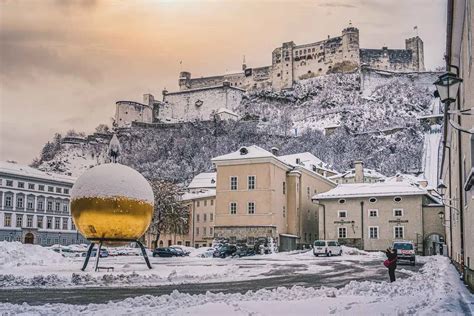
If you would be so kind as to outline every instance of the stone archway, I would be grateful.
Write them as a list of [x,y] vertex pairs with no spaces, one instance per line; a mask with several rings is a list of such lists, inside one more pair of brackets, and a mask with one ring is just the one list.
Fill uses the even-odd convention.
[[29,232],[30,233],[26,233],[24,239],[24,243],[27,244],[34,244],[34,236],[33,234]]
[[445,242],[444,236],[442,234],[436,233],[431,233],[425,238],[424,243],[425,255],[444,255],[444,248],[443,246]]

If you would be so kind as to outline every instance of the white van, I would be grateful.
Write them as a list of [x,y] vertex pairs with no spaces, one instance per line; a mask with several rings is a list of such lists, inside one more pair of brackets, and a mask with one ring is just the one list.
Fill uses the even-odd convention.
[[329,256],[338,255],[342,255],[342,249],[338,242],[334,240],[318,240],[314,242],[313,247],[313,254],[316,256],[322,255]]
[[408,261],[413,267],[416,263],[416,257],[415,252],[416,254],[415,248],[416,250],[414,243],[410,241],[394,241],[392,247],[393,249],[397,249],[397,256],[398,260],[403,261]]

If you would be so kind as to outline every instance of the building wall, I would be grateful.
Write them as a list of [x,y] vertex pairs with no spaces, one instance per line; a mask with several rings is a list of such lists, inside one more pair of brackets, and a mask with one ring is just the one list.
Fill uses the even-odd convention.
[[152,123],[153,119],[153,108],[147,105],[131,101],[117,101],[116,105],[115,124],[119,127],[126,127],[131,125],[131,122],[137,122]]
[[177,120],[190,121],[198,119],[203,120],[207,120],[212,119],[213,114],[220,108],[225,108],[233,110],[240,104],[244,92],[239,89],[235,89],[225,85],[219,87],[215,87],[164,94],[163,101],[159,108],[158,118],[163,121],[170,119],[174,121]]
[[[329,200],[322,200],[321,204],[325,205],[325,212],[323,207],[320,207],[320,228],[319,239],[339,239],[340,243],[345,243],[360,246],[365,250],[384,250],[392,244],[394,240],[394,227],[399,226],[404,226],[404,235],[403,240],[410,240],[416,243],[423,242],[422,237],[424,233],[422,222],[422,196],[402,196],[402,201],[396,203],[393,199],[393,196],[388,197],[377,197],[375,203],[369,202],[369,198],[346,198],[344,204],[339,203],[339,199]],[[378,238],[369,238],[369,227],[378,227]],[[347,238],[338,238],[338,227],[345,227],[347,231]],[[403,209],[403,215],[399,217],[394,217],[394,209]],[[378,210],[378,216],[374,217],[369,216],[370,210]],[[339,217],[339,211],[346,211],[346,218]],[[422,245],[419,245],[419,251],[421,251]],[[325,230],[323,226],[325,222]]]
[[[73,183],[59,182],[43,179],[26,177],[10,174],[0,173],[0,240],[15,241],[25,242],[25,237],[33,236],[33,243],[48,246],[55,244],[59,244],[66,245],[87,242],[83,236],[79,234],[75,228],[70,211],[70,190]],[[19,184],[23,183],[23,188],[19,188]],[[42,191],[40,186],[45,186]]]

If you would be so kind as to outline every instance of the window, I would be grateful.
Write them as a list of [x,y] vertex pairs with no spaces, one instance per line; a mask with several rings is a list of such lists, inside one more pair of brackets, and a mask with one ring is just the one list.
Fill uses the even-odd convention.
[[347,216],[347,211],[343,210],[339,210],[341,211],[338,211],[338,217],[341,218],[346,218]]
[[207,206],[207,200],[204,200],[204,206]]
[[402,217],[403,215],[403,209],[394,209],[393,212],[394,217]]
[[11,214],[7,213],[4,213],[4,226],[7,227],[11,227]]
[[50,186],[48,186],[48,192],[54,192],[54,187]]
[[17,215],[16,220],[16,227],[20,227],[21,229],[23,220],[23,215]]
[[197,214],[196,217],[196,222],[199,222],[200,220],[200,214]]
[[203,229],[203,235],[206,236],[207,232],[207,230],[205,226]]
[[63,211],[64,213],[68,213],[68,204],[66,203],[64,204],[63,205]]
[[27,226],[28,228],[32,228],[33,226],[33,217],[32,215],[28,215],[27,218]]
[[24,200],[22,196],[18,196],[17,199],[17,208],[23,208],[24,206]]
[[212,198],[210,201],[210,205],[213,206],[214,205],[214,201]]
[[44,207],[43,201],[39,201],[38,200],[37,205],[38,210],[41,210],[42,211]]
[[204,213],[203,216],[203,221],[206,222],[207,220],[207,213]]
[[283,206],[283,217],[286,217],[286,208],[287,207]]
[[5,199],[5,207],[12,207],[12,196],[6,196]]
[[213,227],[210,227],[209,229],[209,233],[212,237],[213,235]]
[[238,181],[237,177],[234,176],[230,178],[230,190],[237,190],[238,185]]
[[71,230],[76,230],[76,229],[75,225],[73,221],[71,221]]
[[56,217],[55,220],[55,224],[54,228],[56,229],[60,229],[60,218]]
[[378,227],[369,227],[369,238],[372,239],[378,239],[379,237],[378,231]]
[[62,228],[63,230],[67,230],[68,228],[68,218],[63,218],[62,221],[63,221],[62,224]]
[[338,230],[338,238],[347,238],[347,228],[345,227],[339,227]]
[[402,198],[399,196],[395,197],[394,198],[394,202],[398,203],[402,201]]
[[31,183],[28,184],[28,189],[33,190],[35,189],[35,184]]
[[27,208],[31,210],[32,209],[34,208],[34,204],[32,200],[28,200],[27,203]]
[[213,220],[213,213],[211,213],[209,215],[211,223]]
[[199,227],[196,227],[196,235],[199,235]]
[[286,194],[286,182],[283,182],[283,187],[282,185],[283,193],[284,194]]
[[404,237],[404,227],[402,226],[395,226],[394,229],[394,238],[397,239],[403,239]]
[[55,205],[55,210],[56,212],[60,212],[60,204],[61,206],[60,202],[56,202]]
[[235,202],[231,202],[229,206],[230,214],[234,215],[235,213],[236,215],[237,207],[237,203]]
[[65,194],[69,194],[69,189],[65,188],[63,190],[64,195]]
[[6,186],[13,187],[13,181],[11,180],[6,180]]
[[307,199],[310,199],[310,187],[307,187]]
[[43,216],[37,216],[37,228],[43,228]]
[[18,182],[18,188],[24,188],[24,182]]
[[45,189],[44,185],[38,185],[38,190],[40,191],[44,191]]
[[56,193],[62,193],[62,189],[60,187],[56,187]]
[[340,204],[343,204],[347,201],[345,199],[341,199],[338,201]]
[[369,214],[369,217],[378,217],[378,209],[370,209],[368,210]]
[[248,205],[248,214],[255,214],[255,202],[249,202]]
[[196,204],[197,207],[201,206],[200,205],[200,201],[197,201]]
[[377,199],[373,197],[369,199],[370,204],[371,203],[375,203],[377,200]]
[[256,185],[256,177],[254,176],[248,176],[248,190],[254,190]]

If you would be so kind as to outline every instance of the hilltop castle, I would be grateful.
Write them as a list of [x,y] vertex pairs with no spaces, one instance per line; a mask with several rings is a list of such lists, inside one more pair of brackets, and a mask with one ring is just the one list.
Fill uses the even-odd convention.
[[254,68],[247,67],[244,60],[241,72],[229,74],[198,78],[192,78],[191,73],[185,71],[180,73],[179,84],[180,91],[220,85],[227,81],[233,87],[241,88],[246,90],[253,89],[271,88],[277,90],[291,88],[294,83],[304,79],[331,73],[342,72],[351,72],[362,66],[366,66],[377,69],[400,72],[424,71],[423,41],[417,36],[405,40],[405,49],[389,49],[385,46],[381,49],[361,49],[359,45],[359,30],[351,25],[342,30],[342,35],[309,44],[297,45],[292,41],[283,43],[281,47],[274,49],[272,53],[272,65]]
[[283,43],[281,47],[274,49],[272,53],[272,65],[254,68],[248,67],[244,61],[241,72],[208,77],[192,78],[190,72],[184,71],[180,73],[179,84],[179,92],[170,92],[163,90],[163,96],[161,101],[155,100],[153,95],[148,94],[144,95],[144,103],[129,101],[118,101],[116,105],[115,126],[120,127],[128,126],[133,122],[149,123],[160,122],[167,123],[184,121],[207,120],[217,115],[221,118],[238,118],[238,115],[232,112],[240,103],[243,94],[247,91],[255,89],[271,89],[277,91],[291,88],[293,84],[301,80],[332,73],[353,72],[364,67],[395,72],[419,72],[424,71],[424,60],[423,41],[417,36],[405,40],[405,49],[389,49],[385,46],[380,49],[361,49],[359,45],[359,30],[351,25],[343,30],[341,35],[309,44],[297,45],[292,41]]

